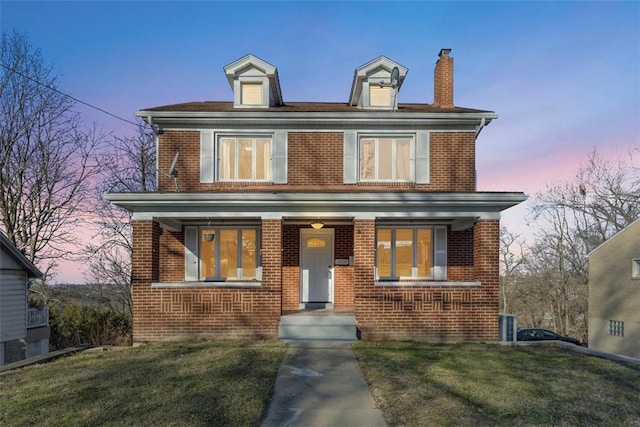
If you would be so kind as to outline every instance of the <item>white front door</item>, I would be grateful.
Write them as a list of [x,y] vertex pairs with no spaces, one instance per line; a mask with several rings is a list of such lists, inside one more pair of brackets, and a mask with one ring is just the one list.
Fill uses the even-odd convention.
[[305,303],[320,302],[333,302],[333,253],[334,229],[322,229],[318,230],[308,229],[301,229],[301,250],[300,265],[301,302]]

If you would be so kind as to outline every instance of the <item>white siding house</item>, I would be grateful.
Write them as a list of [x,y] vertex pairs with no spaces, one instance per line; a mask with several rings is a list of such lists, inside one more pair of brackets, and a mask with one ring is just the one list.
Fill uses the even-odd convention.
[[26,346],[27,328],[27,287],[29,279],[42,277],[42,273],[20,253],[4,234],[0,232],[0,365],[22,359],[27,355],[22,349]]

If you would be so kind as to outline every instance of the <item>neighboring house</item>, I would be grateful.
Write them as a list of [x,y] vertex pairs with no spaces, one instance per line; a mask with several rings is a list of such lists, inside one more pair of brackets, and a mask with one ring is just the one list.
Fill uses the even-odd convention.
[[[191,102],[145,109],[137,112],[157,133],[158,193],[110,193],[105,198],[132,212],[133,240],[132,288],[134,309],[133,332],[135,342],[194,336],[240,337],[277,337],[280,323],[295,311],[321,307],[353,314],[361,338],[440,341],[498,341],[499,274],[498,264],[500,212],[525,200],[523,192],[478,192],[476,188],[476,139],[482,128],[498,117],[494,112],[458,107],[453,105],[453,59],[444,48],[435,67],[434,104],[399,104],[399,93],[409,70],[382,55],[356,69],[347,103],[284,102],[276,67],[250,54],[223,68],[233,93],[233,102]],[[307,83],[314,87],[313,75]]]
[[48,317],[47,310],[30,309],[27,302],[28,282],[30,278],[41,278],[42,274],[13,244],[4,234],[0,231],[0,365],[13,362],[36,355],[48,352],[49,338]]
[[640,218],[629,225],[589,253],[589,269],[588,344],[589,348],[610,353],[640,358]]

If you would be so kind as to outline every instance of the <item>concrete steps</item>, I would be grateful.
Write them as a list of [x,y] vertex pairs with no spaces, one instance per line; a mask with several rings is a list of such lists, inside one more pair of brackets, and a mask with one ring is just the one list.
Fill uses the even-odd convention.
[[357,341],[355,315],[327,315],[297,314],[282,316],[280,320],[278,337],[283,340],[300,341]]

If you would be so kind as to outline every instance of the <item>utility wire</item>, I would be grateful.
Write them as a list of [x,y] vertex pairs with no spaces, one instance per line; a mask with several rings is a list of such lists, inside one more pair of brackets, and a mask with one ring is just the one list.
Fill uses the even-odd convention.
[[109,112],[101,108],[88,103],[81,100],[59,90],[55,88],[43,83],[12,68],[4,64],[0,63],[0,66],[11,72],[15,73],[33,82],[57,93],[89,107],[96,110],[137,127],[140,124],[131,121]]

